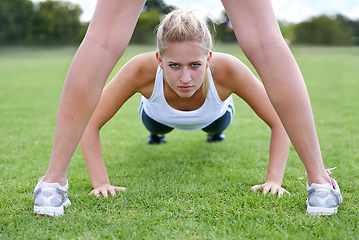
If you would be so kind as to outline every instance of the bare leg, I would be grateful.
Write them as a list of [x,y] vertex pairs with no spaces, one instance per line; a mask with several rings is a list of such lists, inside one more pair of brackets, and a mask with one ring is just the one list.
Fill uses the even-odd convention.
[[52,153],[48,169],[43,181],[46,182],[57,182],[62,185],[66,185],[68,167],[72,156],[80,140],[84,130],[96,106],[107,78],[128,44],[139,15],[146,0],[127,1],[125,0],[98,0],[95,12],[87,33],[72,62],[65,81],[59,106]]
[[262,79],[268,95],[282,122],[293,144],[307,171],[309,184],[314,183],[329,183],[330,180],[325,171],[315,127],[313,115],[307,90],[300,70],[293,56],[285,42],[279,29],[272,7],[270,0],[221,0],[228,14],[234,29],[239,44],[246,55],[251,62]]

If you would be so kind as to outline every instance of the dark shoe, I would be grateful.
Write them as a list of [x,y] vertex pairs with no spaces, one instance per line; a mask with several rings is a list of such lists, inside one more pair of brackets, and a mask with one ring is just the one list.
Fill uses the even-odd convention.
[[225,140],[225,135],[223,133],[211,134],[208,133],[207,136],[207,142],[221,142]]
[[166,143],[166,140],[165,135],[157,134],[152,134],[150,133],[148,137],[148,143],[152,145],[157,144],[162,144]]

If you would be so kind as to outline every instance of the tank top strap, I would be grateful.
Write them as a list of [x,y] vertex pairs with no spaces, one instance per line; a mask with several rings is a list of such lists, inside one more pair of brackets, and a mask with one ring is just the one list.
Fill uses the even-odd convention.
[[159,97],[159,96],[163,96],[164,99],[163,79],[163,69],[159,68],[161,67],[159,65],[156,72],[155,82],[153,90],[151,96],[148,100],[151,101]]

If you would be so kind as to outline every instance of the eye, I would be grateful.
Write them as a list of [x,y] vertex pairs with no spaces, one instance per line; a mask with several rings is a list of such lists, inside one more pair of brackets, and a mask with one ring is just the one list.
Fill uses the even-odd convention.
[[179,66],[179,64],[170,64],[169,66],[172,68],[178,68]]
[[199,63],[194,63],[192,64],[191,65],[192,68],[196,68],[202,65]]

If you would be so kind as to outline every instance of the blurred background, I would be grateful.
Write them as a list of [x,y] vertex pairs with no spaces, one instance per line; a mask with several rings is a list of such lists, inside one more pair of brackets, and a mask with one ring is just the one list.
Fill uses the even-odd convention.
[[[37,0],[0,0],[0,46],[19,45],[52,45],[79,44],[84,36],[96,4],[96,0],[45,1]],[[359,45],[359,0],[353,0],[272,0],[273,6],[284,37],[289,44],[324,45],[348,46],[353,45]],[[155,44],[155,27],[159,23],[161,16],[176,7],[188,7],[199,9],[209,15],[215,23],[211,25],[215,33],[215,41],[218,43],[235,42],[236,40],[220,0],[199,0],[195,1],[189,0],[148,0],[142,12],[130,43],[141,44]]]

